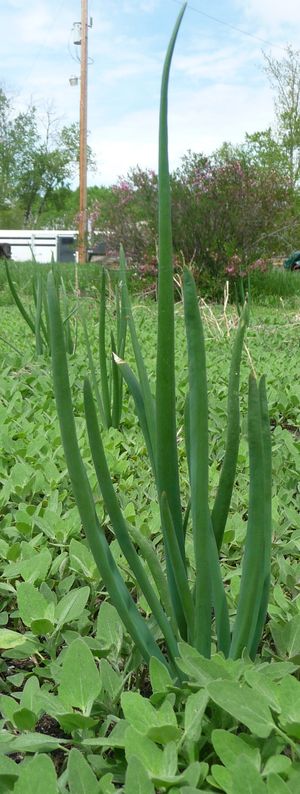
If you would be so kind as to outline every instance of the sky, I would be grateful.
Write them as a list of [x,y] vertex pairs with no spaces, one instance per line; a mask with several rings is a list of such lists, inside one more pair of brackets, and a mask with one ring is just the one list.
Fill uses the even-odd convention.
[[[300,0],[190,0],[179,33],[171,72],[169,96],[169,152],[171,169],[176,168],[188,150],[210,154],[225,141],[238,144],[243,142],[245,134],[265,129],[274,124],[274,94],[265,73],[263,51],[277,59],[284,58],[287,43],[299,50]],[[88,104],[88,140],[95,154],[98,168],[87,176],[89,184],[113,184],[135,166],[157,170],[158,113],[161,75],[165,51],[181,2],[176,0],[88,0],[88,11],[93,23],[89,31]],[[80,47],[73,44],[73,22],[80,22],[81,0],[0,0],[1,43],[0,54],[0,85],[11,99],[16,112],[34,104],[37,108],[42,130],[48,109],[60,126],[79,120],[80,89],[69,85],[69,77],[80,75]]]

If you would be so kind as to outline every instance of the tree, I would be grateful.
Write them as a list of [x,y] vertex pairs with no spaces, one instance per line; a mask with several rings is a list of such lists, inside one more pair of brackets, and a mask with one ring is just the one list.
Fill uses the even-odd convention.
[[[215,276],[223,272],[231,256],[237,254],[245,265],[258,258],[282,249],[282,227],[286,227],[289,219],[290,205],[289,183],[279,147],[268,132],[247,136],[244,145],[237,147],[226,144],[209,157],[200,153],[189,152],[183,157],[181,165],[171,176],[173,235],[174,254],[187,262],[192,261],[200,273],[204,269]],[[122,241],[129,258],[142,265],[146,256],[147,263],[156,255],[157,225],[157,175],[153,172],[136,168],[110,188],[89,188],[89,206],[95,230],[109,232],[110,247],[116,250]]]
[[94,230],[108,233],[111,248],[117,251],[121,242],[124,246],[127,256],[132,261],[141,262],[144,256],[154,256],[156,251],[157,227],[157,176],[152,170],[143,170],[138,167],[130,170],[126,177],[119,178],[116,184],[109,188],[89,188],[88,195],[89,212]]
[[287,45],[285,57],[279,60],[265,53],[264,57],[266,62],[265,70],[269,78],[271,85],[275,92],[275,109],[278,127],[277,131],[279,143],[286,155],[290,179],[292,188],[295,189],[300,179],[300,51],[293,49],[291,45]]
[[[35,107],[29,107],[26,111],[15,115],[10,101],[0,89],[0,218],[3,225],[13,225],[36,226],[50,199],[57,190],[67,187],[78,168],[79,152],[79,125],[73,124],[59,129],[57,119],[55,119],[51,110],[46,113],[46,122],[43,135]],[[88,154],[90,164],[92,164],[92,154],[90,148]]]
[[176,251],[182,250],[187,261],[192,258],[201,270],[205,268],[216,274],[224,268],[229,257],[236,253],[246,263],[264,254],[268,254],[277,247],[277,230],[285,224],[289,200],[288,187],[279,170],[274,167],[274,162],[256,150],[257,142],[247,139],[241,147],[234,147],[226,143],[210,157],[190,152],[183,158],[182,165],[172,177],[173,217],[174,243]]

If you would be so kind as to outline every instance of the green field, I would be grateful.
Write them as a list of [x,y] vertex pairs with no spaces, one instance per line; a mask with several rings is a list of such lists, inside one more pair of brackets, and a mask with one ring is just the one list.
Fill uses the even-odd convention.
[[[165,792],[193,794],[197,791],[243,793],[246,778],[253,794],[295,794],[299,791],[300,685],[298,677],[300,662],[300,526],[299,515],[300,411],[299,350],[300,303],[295,298],[281,308],[253,305],[242,362],[241,381],[241,437],[235,487],[221,554],[221,567],[231,619],[235,615],[240,583],[242,552],[247,523],[249,477],[246,394],[250,363],[257,375],[266,374],[272,437],[273,464],[273,521],[271,594],[266,625],[256,664],[246,659],[225,662],[220,653],[209,662],[183,643],[180,647],[183,682],[174,686],[167,670],[157,660],[150,664],[150,674],[110,602],[82,530],[65,463],[53,393],[50,358],[35,355],[33,337],[14,305],[3,305],[0,341],[1,369],[1,524],[0,547],[1,593],[0,634],[1,658],[0,791],[52,794],[59,792],[109,794],[117,790],[125,794]],[[144,443],[132,402],[125,388],[120,429],[103,430],[102,437],[115,489],[127,520],[152,542],[164,567],[160,521],[156,492]],[[233,306],[224,318],[222,305],[202,308],[206,339],[209,404],[210,503],[214,497],[225,445],[229,357],[238,320]],[[160,633],[116,540],[100,494],[90,454],[84,420],[82,386],[88,366],[81,325],[76,316],[71,319],[78,340],[69,367],[79,444],[93,492],[97,514],[123,578],[159,642]],[[183,412],[187,378],[187,362],[182,303],[175,307],[178,443],[182,494],[188,494],[188,477],[183,434]],[[134,317],[153,390],[156,352],[156,303],[134,300]],[[97,301],[91,296],[79,298],[88,322],[90,341],[97,361]],[[191,531],[188,524],[186,546],[190,582],[194,576],[194,556]],[[133,352],[128,340],[126,358],[134,368]],[[108,307],[109,323],[114,323],[112,302]]]

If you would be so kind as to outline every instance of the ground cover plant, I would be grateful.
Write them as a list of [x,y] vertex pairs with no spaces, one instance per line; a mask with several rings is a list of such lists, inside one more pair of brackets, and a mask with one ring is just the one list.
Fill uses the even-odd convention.
[[[140,791],[184,790],[239,791],[237,777],[253,775],[253,790],[297,792],[299,784],[296,751],[299,717],[297,672],[300,658],[299,571],[299,455],[298,316],[295,311],[253,310],[247,341],[255,370],[266,370],[273,443],[273,519],[272,582],[268,618],[260,650],[260,659],[254,667],[247,659],[225,664],[220,655],[206,662],[182,644],[180,661],[187,684],[176,687],[158,663],[151,663],[149,676],[112,606],[108,603],[106,590],[87,547],[69,485],[60,438],[47,359],[34,360],[30,334],[24,338],[23,321],[10,306],[4,311],[5,326],[19,353],[1,343],[1,643],[1,733],[0,780],[4,790],[24,790],[36,780],[36,791],[49,774],[48,791],[79,791],[85,785],[96,791],[132,790],[139,779]],[[104,442],[118,497],[129,522],[153,542],[162,560],[162,543],[154,484],[150,480],[145,443],[126,395],[121,430],[105,430]],[[210,398],[210,501],[214,499],[224,447],[224,423],[228,374],[228,354],[232,346],[235,316],[228,312],[229,335],[221,307],[205,317],[208,382]],[[249,468],[247,449],[246,401],[248,364],[244,355],[241,376],[241,435],[236,486],[225,532],[222,556],[222,569],[231,616],[236,611],[241,575],[241,550],[246,530]],[[109,522],[93,472],[83,419],[82,382],[87,366],[82,330],[75,359],[68,361],[80,447],[92,487],[98,517],[108,529]],[[155,304],[133,305],[136,327],[144,350],[153,389],[155,365]],[[183,420],[187,370],[183,307],[176,304],[176,368],[178,409]],[[135,587],[129,567],[112,536],[111,548],[129,588]],[[182,429],[178,437],[180,468],[188,490]],[[80,669],[85,663],[86,703],[80,701]],[[149,609],[139,589],[135,590],[138,604],[149,618]],[[187,545],[191,574],[195,571],[190,530]],[[66,693],[60,681],[70,681],[72,667],[74,691]],[[234,706],[230,682],[240,680],[234,694],[242,696]],[[245,697],[250,690],[253,709],[245,711]],[[89,301],[89,309],[97,326],[97,308]],[[247,758],[233,770],[241,751]],[[141,749],[138,761],[130,760],[139,745]],[[129,344],[128,361],[134,366],[133,352]],[[261,716],[262,701],[268,707]],[[94,335],[94,355],[98,349]],[[124,735],[131,728],[125,744]]]
[[[237,425],[237,388],[246,317],[238,328],[234,314],[204,310],[207,364],[197,343],[202,333],[194,285],[188,271],[185,275],[185,304],[174,307],[173,294],[163,279],[158,288],[165,300],[157,306],[160,335],[155,378],[156,336],[153,331],[156,307],[131,304],[124,288],[131,338],[125,364],[117,361],[128,384],[120,431],[110,427],[102,432],[103,447],[122,512],[118,511],[102,454],[100,476],[97,456],[102,443],[94,416],[90,388],[85,386],[85,408],[90,440],[86,435],[81,382],[86,370],[83,331],[76,358],[69,358],[69,377],[73,394],[74,423],[68,386],[63,334],[55,285],[50,283],[51,348],[57,399],[69,471],[79,507],[78,486],[86,500],[81,521],[86,529],[85,505],[99,535],[86,531],[95,557],[89,551],[70,489],[53,399],[52,383],[46,356],[35,361],[22,353],[23,332],[14,334],[15,350],[4,347],[1,379],[2,441],[1,542],[3,608],[1,613],[0,644],[3,649],[1,667],[0,785],[3,791],[92,792],[192,793],[197,791],[254,792],[295,792],[299,790],[299,731],[300,717],[298,668],[300,655],[299,574],[299,488],[298,484],[299,430],[298,347],[295,332],[300,320],[294,313],[286,329],[286,317],[253,315],[246,343],[252,372],[266,371],[273,442],[273,552],[269,571],[266,535],[256,569],[241,560],[243,545],[252,554],[250,529],[256,528],[253,493],[248,497],[249,479],[269,477],[265,454],[269,446],[264,391],[251,376],[250,422],[246,421],[248,368],[244,355],[241,377],[241,443],[237,449],[234,433],[234,467],[229,480],[236,483],[227,522],[217,533],[214,512],[202,534],[203,548],[199,550],[187,509],[184,558],[179,556],[162,479],[170,472],[159,471],[166,454],[167,412],[177,396],[179,423],[171,441],[182,484],[183,504],[188,505],[191,480],[191,518],[197,523],[198,457],[193,446],[202,422],[205,444],[209,432],[210,444],[202,460],[211,477],[201,505],[216,505],[220,472],[224,460],[229,354],[233,352],[229,408]],[[240,626],[231,645],[227,645],[225,606],[218,625],[218,598],[209,594],[211,564],[223,583],[229,624],[233,628],[240,609]],[[161,243],[166,232],[160,258],[172,288],[166,194],[162,203]],[[161,399],[169,398],[160,419],[161,436],[151,434],[151,401],[145,402],[156,386]],[[207,590],[194,597],[193,584],[199,575],[199,553],[206,548],[204,580]],[[204,376],[207,371],[209,410],[196,400],[195,371],[201,373],[201,397],[206,394]],[[160,376],[170,364],[174,391],[162,393]],[[241,610],[247,570],[255,573],[255,592],[246,590],[246,610]],[[157,607],[158,595],[167,610],[168,596],[171,603],[170,633]],[[185,597],[179,600],[187,628],[172,605],[174,593]],[[167,188],[166,152],[163,148],[163,189]],[[167,555],[174,580],[165,585]],[[169,307],[167,334],[159,313]],[[213,551],[223,540],[219,570]],[[272,581],[266,626],[266,600],[269,575]],[[144,434],[140,431],[132,409],[134,403]],[[97,315],[90,301],[87,307],[90,318]],[[257,432],[262,424],[264,442],[260,445]],[[139,566],[133,554],[135,545],[140,549]],[[195,603],[199,609],[195,619],[189,614]],[[217,621],[211,625],[211,599]],[[99,540],[105,560],[99,559],[97,544]],[[143,361],[147,362],[149,382],[145,380]],[[141,386],[132,374],[137,365]],[[176,315],[176,334],[173,338],[173,311]],[[289,350],[289,372],[286,367],[286,346]],[[136,617],[129,621],[124,606]],[[87,490],[83,465],[91,484]],[[161,443],[160,460],[154,441]],[[134,545],[128,545],[127,525]],[[255,497],[265,492],[255,486]],[[177,356],[169,356],[174,343]]]

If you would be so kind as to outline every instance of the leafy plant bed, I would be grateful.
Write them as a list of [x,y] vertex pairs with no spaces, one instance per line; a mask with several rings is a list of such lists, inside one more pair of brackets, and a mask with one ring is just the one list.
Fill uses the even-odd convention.
[[[273,422],[273,531],[271,599],[259,660],[255,665],[246,661],[226,662],[219,656],[207,661],[182,643],[180,650],[184,682],[176,687],[158,661],[150,665],[150,678],[108,598],[82,533],[69,484],[61,445],[47,358],[32,359],[32,340],[16,310],[7,307],[3,324],[21,354],[1,343],[1,586],[1,730],[0,785],[3,791],[41,791],[47,793],[88,790],[98,792],[178,792],[209,791],[240,792],[238,780],[251,780],[252,792],[297,792],[299,788],[298,750],[300,712],[298,671],[300,663],[299,556],[300,540],[299,509],[299,435],[287,428],[299,428],[298,343],[293,324],[294,315],[277,312],[254,309],[247,342],[254,368],[266,370],[271,418]],[[128,520],[161,549],[160,522],[143,439],[134,416],[130,397],[125,393],[121,430],[109,429],[103,437],[118,495]],[[208,312],[205,323],[210,402],[211,455],[210,464],[212,500],[223,453],[229,340],[220,310],[213,311],[218,325]],[[245,413],[248,363],[244,355],[242,367],[242,430],[235,495],[225,533],[222,566],[231,615],[235,613],[240,579],[240,550],[246,530],[248,474]],[[108,523],[91,465],[84,427],[81,387],[87,365],[81,333],[75,358],[69,361],[80,447],[90,476],[99,517]],[[154,372],[156,305],[138,303],[133,311],[150,373]],[[183,393],[187,379],[182,306],[176,305],[177,395],[178,411],[183,415]],[[111,547],[128,585],[135,588],[129,568],[112,538]],[[183,478],[187,476],[182,434],[178,438],[179,457]],[[132,592],[143,611],[147,606],[138,590]],[[94,345],[93,324],[96,312],[90,314],[89,329]],[[244,713],[246,699],[250,692],[252,708]],[[193,568],[192,547],[189,543],[191,571]],[[132,361],[132,351],[128,348],[128,361]]]

